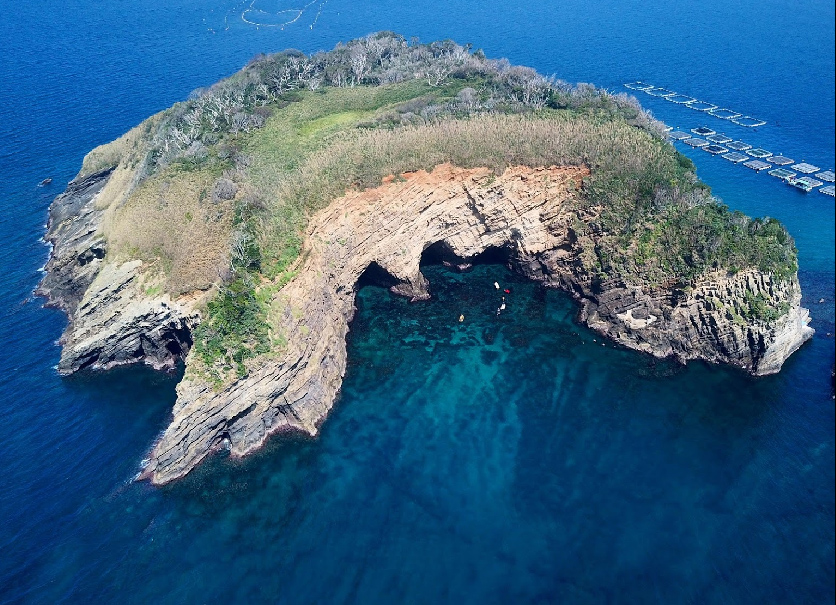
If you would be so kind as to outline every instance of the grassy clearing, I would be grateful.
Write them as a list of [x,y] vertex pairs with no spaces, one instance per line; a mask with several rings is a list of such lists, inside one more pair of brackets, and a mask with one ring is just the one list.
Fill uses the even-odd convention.
[[212,201],[211,190],[218,176],[218,171],[209,169],[186,172],[173,167],[142,182],[123,206],[116,209],[106,233],[110,246],[110,252],[118,258],[139,258],[152,265],[165,276],[163,288],[174,295],[199,289],[207,289],[216,283],[228,264],[229,250],[229,238],[233,223],[234,201]]

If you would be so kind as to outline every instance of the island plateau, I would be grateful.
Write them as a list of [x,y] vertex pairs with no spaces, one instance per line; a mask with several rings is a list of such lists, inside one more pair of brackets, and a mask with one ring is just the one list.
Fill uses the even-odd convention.
[[235,456],[253,452],[272,434],[288,430],[315,436],[338,396],[346,367],[346,343],[359,281],[365,274],[387,284],[393,293],[417,301],[432,298],[432,287],[420,270],[427,251],[460,270],[487,251],[524,276],[568,293],[578,302],[578,320],[618,344],[653,356],[728,364],[755,375],[773,374],[813,333],[801,301],[795,244],[783,226],[774,219],[751,219],[724,206],[695,175],[693,163],[673,149],[662,126],[631,97],[612,94],[588,84],[571,85],[449,41],[422,44],[385,31],[308,56],[294,50],[256,58],[236,74],[145,120],[120,138],[88,153],[78,175],[51,205],[46,239],[54,246],[38,292],[69,315],[58,371],[65,374],[142,362],[160,369],[186,363],[169,426],[152,448],[143,475],[159,485],[183,476],[214,450],[227,447]]

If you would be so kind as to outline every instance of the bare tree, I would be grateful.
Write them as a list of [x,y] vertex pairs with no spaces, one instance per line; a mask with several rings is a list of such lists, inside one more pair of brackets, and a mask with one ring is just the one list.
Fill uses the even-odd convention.
[[364,47],[358,44],[351,49],[350,54],[350,66],[354,76],[354,83],[359,84],[362,82],[368,72],[368,58]]

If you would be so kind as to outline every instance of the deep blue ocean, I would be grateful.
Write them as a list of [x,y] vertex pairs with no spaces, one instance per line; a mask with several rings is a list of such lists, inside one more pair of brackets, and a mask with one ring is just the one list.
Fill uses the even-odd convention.
[[[309,53],[383,28],[428,41],[447,37],[558,77],[623,91],[621,83],[642,80],[767,120],[759,129],[746,129],[637,92],[638,98],[668,125],[689,129],[704,124],[753,144],[828,169],[834,168],[834,6],[832,0],[735,2],[726,0],[398,1],[316,0],[46,0],[3,3],[0,21],[0,589],[0,603],[700,603],[832,603],[834,599],[834,206],[832,197],[792,189],[772,177],[683,146],[702,177],[730,207],[783,220],[798,243],[802,287],[817,333],[776,376],[755,379],[729,369],[694,363],[684,367],[615,348],[575,323],[573,302],[489,264],[462,275],[427,266],[435,299],[413,306],[371,286],[361,290],[349,341],[349,366],[341,397],[317,440],[277,439],[244,461],[215,457],[178,483],[160,490],[132,480],[152,443],[168,423],[177,377],[139,368],[62,379],[55,371],[65,317],[31,296],[49,252],[41,241],[49,203],[78,170],[85,152],[122,134],[141,120],[242,67],[252,55],[294,47]],[[494,280],[513,286],[507,312],[497,319],[489,295]],[[466,307],[467,323],[454,321]]]

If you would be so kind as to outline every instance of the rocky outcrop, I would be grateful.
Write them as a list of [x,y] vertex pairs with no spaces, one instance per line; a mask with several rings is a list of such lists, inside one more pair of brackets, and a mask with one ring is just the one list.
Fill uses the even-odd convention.
[[63,309],[72,318],[77,306],[97,274],[107,251],[107,245],[101,233],[101,225],[104,212],[96,207],[95,199],[108,182],[113,169],[108,169],[71,182],[63,193],[56,197],[50,208],[47,230],[44,239],[52,245],[52,252],[45,268],[45,275],[35,293],[48,299],[47,304]]
[[86,368],[104,369],[123,364],[141,362],[159,369],[173,367],[175,363],[185,357],[191,345],[191,330],[200,319],[194,308],[195,297],[183,297],[174,302],[167,294],[152,294],[154,289],[143,286],[142,260],[122,262],[107,258],[107,243],[101,231],[105,210],[97,206],[96,201],[107,185],[112,173],[112,168],[73,181],[51,204],[46,239],[54,247],[45,268],[46,274],[35,293],[48,299],[47,304],[67,311],[69,323],[61,339],[62,353],[58,368],[59,372],[67,374]]
[[[260,446],[271,433],[292,430],[314,435],[335,401],[346,366],[346,336],[354,310],[355,289],[359,277],[370,265],[377,264],[399,282],[392,291],[416,300],[428,297],[428,284],[420,269],[421,254],[432,244],[446,248],[455,265],[492,247],[507,249],[514,266],[529,277],[568,291],[581,302],[580,320],[625,346],[655,355],[733,364],[755,374],[776,372],[788,355],[812,335],[796,281],[779,283],[756,271],[707,275],[688,292],[669,288],[648,289],[630,283],[596,283],[588,274],[581,259],[588,242],[581,242],[573,226],[594,217],[578,213],[571,201],[588,172],[584,167],[512,168],[497,178],[486,169],[461,169],[444,165],[431,172],[412,173],[368,191],[348,193],[312,219],[296,277],[281,289],[271,304],[287,346],[251,367],[248,375],[218,390],[197,372],[188,372],[178,387],[172,422],[153,450],[145,475],[158,484],[182,477],[214,449],[227,445],[235,455],[244,455]],[[776,321],[743,320],[748,308],[747,296],[760,294],[790,310]]]

